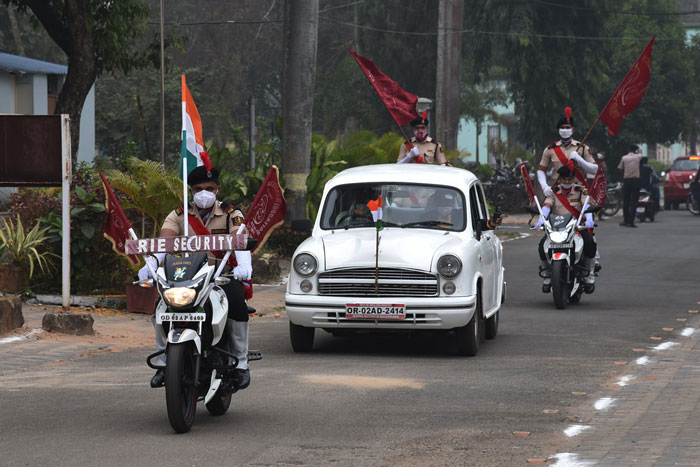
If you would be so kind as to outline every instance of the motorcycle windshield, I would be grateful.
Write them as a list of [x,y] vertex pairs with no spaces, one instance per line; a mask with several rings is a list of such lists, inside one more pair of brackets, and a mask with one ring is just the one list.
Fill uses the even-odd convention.
[[207,261],[207,254],[203,252],[198,252],[191,256],[187,257],[177,257],[170,255],[166,256],[164,268],[166,277],[168,281],[182,282],[191,281],[196,273]]
[[559,231],[564,230],[567,225],[573,218],[572,214],[568,213],[564,215],[555,215],[551,216],[550,221],[553,231]]

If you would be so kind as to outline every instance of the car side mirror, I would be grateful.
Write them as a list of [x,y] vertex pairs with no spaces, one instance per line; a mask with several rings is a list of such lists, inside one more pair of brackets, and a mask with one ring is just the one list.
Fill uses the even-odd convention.
[[291,227],[293,231],[302,232],[311,232],[312,228],[312,224],[310,219],[296,219],[291,221]]

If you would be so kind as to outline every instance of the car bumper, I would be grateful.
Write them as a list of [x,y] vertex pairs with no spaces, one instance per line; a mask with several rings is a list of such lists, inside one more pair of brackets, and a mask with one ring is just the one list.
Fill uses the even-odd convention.
[[687,197],[690,192],[690,189],[676,183],[664,185],[664,201],[685,201]]
[[[393,329],[398,330],[421,329],[452,329],[466,325],[472,318],[476,305],[476,296],[446,297],[432,297],[428,298],[416,297],[344,297],[288,294],[284,295],[287,315],[292,323],[307,327],[361,329]],[[349,303],[393,304],[400,303],[406,305],[406,318],[399,320],[377,319],[351,319],[345,317],[345,306]]]

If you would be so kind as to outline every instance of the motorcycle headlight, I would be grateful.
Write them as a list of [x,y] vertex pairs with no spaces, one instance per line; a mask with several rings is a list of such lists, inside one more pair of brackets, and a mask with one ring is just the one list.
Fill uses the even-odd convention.
[[568,236],[568,232],[561,232],[557,231],[559,232],[551,232],[550,234],[550,238],[552,243],[562,243],[566,242]]
[[437,267],[438,272],[443,276],[448,278],[452,278],[459,274],[462,268],[462,264],[458,257],[454,255],[449,254],[443,256],[438,260]]
[[317,269],[318,265],[317,260],[311,254],[305,253],[300,253],[294,260],[293,266],[295,271],[299,274],[303,276],[309,276],[315,273]]
[[177,307],[181,307],[189,305],[194,301],[196,294],[195,289],[187,287],[175,287],[167,289],[163,292],[163,297],[168,305]]

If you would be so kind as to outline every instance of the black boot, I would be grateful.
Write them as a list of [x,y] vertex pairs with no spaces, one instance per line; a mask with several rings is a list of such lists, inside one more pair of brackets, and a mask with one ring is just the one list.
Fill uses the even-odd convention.
[[162,369],[158,369],[155,374],[152,378],[150,382],[151,389],[152,388],[158,388],[164,386],[165,381],[165,377],[164,370]]
[[250,383],[250,376],[249,369],[236,368],[233,373],[233,379],[234,387],[238,390],[244,389],[248,387]]

